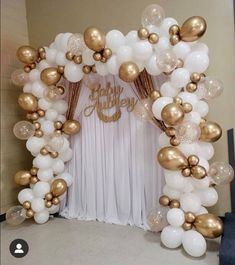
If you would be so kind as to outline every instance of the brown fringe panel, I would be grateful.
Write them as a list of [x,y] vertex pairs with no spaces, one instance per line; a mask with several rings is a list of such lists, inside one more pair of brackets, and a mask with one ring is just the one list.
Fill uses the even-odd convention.
[[68,103],[68,109],[66,114],[66,118],[69,119],[73,119],[76,108],[78,101],[81,89],[81,85],[82,81],[80,81],[76,83],[69,83]]

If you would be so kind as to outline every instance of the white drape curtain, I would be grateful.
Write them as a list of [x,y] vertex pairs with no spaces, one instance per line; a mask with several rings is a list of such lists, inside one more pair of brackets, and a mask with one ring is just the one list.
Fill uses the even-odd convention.
[[[73,149],[73,157],[71,161],[67,163],[67,168],[73,177],[73,185],[68,189],[67,197],[63,202],[61,207],[60,214],[67,218],[75,218],[85,220],[96,220],[114,224],[133,225],[146,229],[148,229],[146,218],[149,211],[155,206],[162,191],[163,182],[162,171],[159,165],[156,161],[156,156],[158,149],[158,137],[161,131],[149,123],[138,120],[132,112],[128,112],[125,108],[121,109],[122,113],[121,118],[115,122],[106,123],[99,119],[95,110],[90,117],[85,117],[83,112],[85,107],[91,103],[89,99],[90,90],[87,86],[93,82],[98,82],[105,88],[108,81],[114,86],[120,85],[124,89],[121,97],[137,97],[130,84],[121,81],[118,77],[112,76],[99,77],[99,80],[88,80],[83,82],[79,99],[74,118],[79,120],[81,124],[81,132],[71,138],[71,145]],[[108,110],[108,113],[113,114],[114,110]]]

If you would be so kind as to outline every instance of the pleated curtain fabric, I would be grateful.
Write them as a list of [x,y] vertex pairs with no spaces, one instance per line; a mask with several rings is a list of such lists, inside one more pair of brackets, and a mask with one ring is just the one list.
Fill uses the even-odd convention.
[[[82,129],[80,133],[71,137],[71,145],[73,149],[73,159],[67,163],[67,170],[73,175],[73,184],[69,189],[66,197],[62,202],[60,212],[61,215],[67,218],[76,218],[82,220],[96,220],[108,223],[127,225],[134,225],[148,230],[147,219],[147,215],[150,210],[158,204],[158,198],[162,193],[163,181],[162,170],[157,162],[156,155],[159,149],[158,142],[158,137],[161,132],[161,129],[155,127],[151,124],[138,119],[133,112],[129,112],[124,108],[121,109],[121,118],[115,122],[106,123],[98,118],[97,111],[93,111],[89,117],[84,117],[84,108],[91,104],[89,97],[90,93],[89,86],[97,82],[101,84],[101,87],[106,87],[108,82],[113,86],[118,86],[123,87],[123,92],[121,97],[132,97],[138,100],[138,94],[136,94],[133,88],[133,84],[129,84],[121,81],[118,77],[113,76],[101,77],[88,77],[81,85],[80,94],[74,116],[74,118],[80,121]],[[155,79],[153,84],[157,87],[160,85],[161,81]],[[110,109],[106,113],[112,115],[115,109]]]

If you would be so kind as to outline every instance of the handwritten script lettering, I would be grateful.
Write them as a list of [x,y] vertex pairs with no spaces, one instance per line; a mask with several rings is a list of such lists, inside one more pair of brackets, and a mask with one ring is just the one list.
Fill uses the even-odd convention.
[[[118,120],[121,116],[121,108],[126,108],[127,112],[132,112],[138,100],[133,97],[129,97],[121,98],[124,88],[119,86],[110,86],[112,85],[108,82],[106,87],[102,87],[101,84],[100,84],[94,88],[90,88],[91,92],[90,96],[89,94],[89,99],[92,103],[86,107],[85,106],[84,112],[84,116],[89,117],[96,109],[99,119],[105,122],[113,122]],[[114,109],[114,113],[111,115],[104,112],[111,109]]]

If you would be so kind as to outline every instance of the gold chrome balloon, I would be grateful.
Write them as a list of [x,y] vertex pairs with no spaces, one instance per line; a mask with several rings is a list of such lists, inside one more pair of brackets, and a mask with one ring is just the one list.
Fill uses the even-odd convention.
[[129,62],[122,63],[119,69],[119,75],[120,79],[121,79],[126,82],[132,82],[138,77],[139,73],[139,69],[137,65],[133,62],[129,61]]
[[28,185],[30,183],[30,179],[32,176],[29,171],[22,171],[24,170],[17,172],[14,177],[15,183],[19,185]]
[[159,37],[158,34],[154,33],[151,33],[148,38],[148,40],[151,44],[155,44],[159,41]]
[[65,181],[66,180],[60,179],[56,179],[52,182],[51,187],[51,192],[53,195],[54,196],[61,196],[67,189],[67,185]]
[[138,35],[139,39],[144,40],[148,38],[149,34],[149,33],[148,29],[144,28],[140,28],[138,31]]
[[26,64],[30,64],[35,62],[38,58],[38,51],[32,47],[30,46],[22,46],[18,48],[17,52],[17,56],[20,61]]
[[40,77],[43,82],[47,85],[49,86],[54,85],[60,80],[61,76],[62,75],[58,72],[56,67],[48,67],[50,68],[45,68],[41,73]]
[[150,95],[151,100],[154,101],[158,99],[160,97],[161,97],[160,91],[158,90],[153,90]]
[[170,202],[170,198],[168,196],[164,195],[162,195],[159,199],[159,203],[163,206],[168,206]]
[[53,197],[52,193],[46,193],[45,195],[45,199],[48,201],[52,200],[53,198]]
[[102,53],[102,56],[107,59],[109,59],[112,55],[112,50],[108,48],[105,48]]
[[34,215],[34,213],[32,209],[28,209],[26,212],[26,216],[29,218],[33,217]]
[[52,204],[57,205],[60,203],[60,199],[56,197],[52,199]]
[[183,24],[180,30],[180,39],[186,42],[192,42],[197,40],[204,35],[205,31],[206,31],[207,25],[205,19],[199,16],[195,16],[188,18]]
[[28,210],[29,209],[31,208],[31,202],[29,201],[25,201],[22,205],[24,209]]
[[34,112],[32,111],[36,111],[38,107],[38,103],[37,99],[33,94],[29,93],[24,93],[20,94],[20,95],[18,99],[18,102],[21,108],[27,111]]
[[194,213],[190,212],[186,212],[185,215],[185,221],[189,223],[193,223],[195,221],[196,215],[195,217]]
[[207,238],[215,238],[220,236],[223,232],[223,224],[222,220],[218,217],[212,214],[208,214],[210,213],[206,214],[202,214],[197,216],[193,225],[194,225],[197,231]]
[[174,208],[180,208],[180,202],[178,200],[174,199],[172,201],[171,199],[169,206],[171,209]]
[[34,167],[33,166],[30,170],[30,174],[34,176],[36,176],[38,171],[38,168]]
[[69,135],[73,135],[79,132],[81,127],[80,123],[78,121],[74,120],[69,120],[65,121],[65,122],[62,127],[62,131],[67,134]]
[[191,172],[190,168],[186,167],[188,168],[183,169],[181,172],[181,173],[184,177],[188,177],[191,176]]
[[206,177],[207,173],[205,168],[199,165],[195,165],[197,166],[193,166],[191,169],[191,173],[193,177],[197,179],[201,179],[205,177]]
[[190,155],[188,158],[188,161],[190,166],[194,166],[198,165],[199,161],[199,160],[198,156],[194,155]]
[[84,40],[87,47],[94,51],[98,52],[102,51],[105,47],[105,35],[98,29],[94,27],[90,27],[86,29],[84,33]]
[[163,109],[161,113],[162,120],[167,124],[173,126],[177,125],[183,121],[184,115],[184,111],[181,105],[174,103],[169,103],[171,104],[167,104]]
[[222,135],[222,130],[219,124],[218,124],[214,122],[206,121],[207,122],[200,123],[200,127],[201,131],[200,139],[201,141],[210,142],[216,142]]
[[192,223],[184,222],[182,226],[182,228],[186,231],[193,229],[192,228]]
[[161,166],[166,169],[171,170],[179,170],[184,168],[188,166],[188,162],[187,159],[181,151],[175,147],[168,146],[161,149],[158,154],[158,160]]

